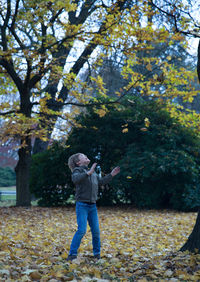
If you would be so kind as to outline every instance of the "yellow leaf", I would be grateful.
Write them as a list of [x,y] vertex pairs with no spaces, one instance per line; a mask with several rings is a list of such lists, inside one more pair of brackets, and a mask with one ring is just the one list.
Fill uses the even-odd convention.
[[61,254],[61,257],[64,259],[66,259],[68,256],[69,255],[65,252]]
[[149,127],[150,126],[150,122],[148,118],[146,118],[144,119],[145,127]]
[[30,273],[30,277],[35,280],[37,280],[41,279],[42,275],[37,271],[32,272]]
[[124,128],[122,131],[122,133],[127,133],[128,132],[128,128]]
[[147,70],[152,71],[152,65],[150,63],[146,66]]
[[99,109],[101,110],[97,110],[99,111],[97,112],[100,117],[102,117],[106,115],[106,111],[102,109]]
[[125,124],[120,127],[128,127],[128,123]]

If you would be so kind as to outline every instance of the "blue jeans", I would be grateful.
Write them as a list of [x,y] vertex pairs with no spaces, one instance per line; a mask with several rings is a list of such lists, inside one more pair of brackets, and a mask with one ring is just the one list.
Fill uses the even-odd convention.
[[88,221],[91,231],[92,235],[93,253],[95,255],[100,254],[101,243],[100,242],[100,233],[98,215],[97,211],[96,204],[89,204],[81,202],[77,202],[76,205],[76,212],[78,228],[73,238],[71,243],[69,255],[77,255],[77,254],[81,241],[87,230],[87,221]]

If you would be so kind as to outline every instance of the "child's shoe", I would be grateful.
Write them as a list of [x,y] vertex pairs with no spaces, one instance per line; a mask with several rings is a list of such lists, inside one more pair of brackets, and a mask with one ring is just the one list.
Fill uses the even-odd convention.
[[65,260],[70,261],[71,261],[77,258],[77,256],[75,255],[68,255],[67,259]]
[[101,259],[101,258],[100,254],[96,254],[95,256],[94,254],[94,258],[99,259],[97,260]]

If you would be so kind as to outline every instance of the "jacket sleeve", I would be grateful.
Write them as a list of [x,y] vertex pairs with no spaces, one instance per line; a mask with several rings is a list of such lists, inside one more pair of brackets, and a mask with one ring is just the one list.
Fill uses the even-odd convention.
[[102,177],[98,177],[98,181],[99,185],[104,185],[109,183],[112,179],[112,176],[113,175],[109,174],[105,176],[101,178]]
[[88,177],[88,175],[85,171],[81,171],[77,169],[75,169],[72,174],[72,180],[74,184],[78,184],[79,183],[83,180]]

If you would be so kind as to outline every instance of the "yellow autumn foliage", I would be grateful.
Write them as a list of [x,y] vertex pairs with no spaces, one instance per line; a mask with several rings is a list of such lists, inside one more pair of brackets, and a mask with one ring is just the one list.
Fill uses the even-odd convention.
[[76,228],[75,208],[44,208],[34,207],[28,208],[13,208],[0,208],[0,277],[0,281],[78,281],[102,281],[132,281],[197,281],[200,277],[199,271],[200,255],[196,254],[182,253],[178,251],[190,234],[196,219],[196,213],[188,213],[168,211],[141,211],[133,209],[109,208],[99,208],[99,212],[102,246],[102,258],[98,261],[94,260],[92,254],[91,233],[88,231],[82,242],[78,258],[72,262],[66,262],[71,240]]

